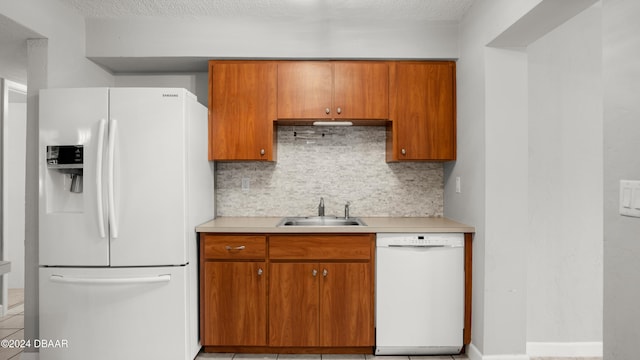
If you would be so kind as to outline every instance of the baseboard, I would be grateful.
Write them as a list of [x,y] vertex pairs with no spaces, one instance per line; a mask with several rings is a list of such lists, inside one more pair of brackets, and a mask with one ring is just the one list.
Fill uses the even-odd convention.
[[528,342],[526,346],[527,354],[532,357],[603,357],[603,342],[561,342],[557,343],[549,342]]
[[467,355],[470,360],[530,360],[529,355],[525,354],[512,354],[490,355],[484,355],[472,344],[468,345]]

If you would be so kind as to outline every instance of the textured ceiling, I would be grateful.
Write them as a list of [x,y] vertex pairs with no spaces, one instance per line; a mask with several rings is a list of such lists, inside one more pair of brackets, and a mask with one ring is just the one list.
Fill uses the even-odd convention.
[[307,15],[316,15],[323,18],[329,16],[333,19],[365,18],[372,19],[383,19],[387,17],[394,17],[417,18],[429,21],[458,21],[472,4],[473,0],[59,0],[78,10],[84,17],[93,18],[109,18],[145,16],[166,17],[222,16],[227,17],[244,16],[275,17],[273,18]]

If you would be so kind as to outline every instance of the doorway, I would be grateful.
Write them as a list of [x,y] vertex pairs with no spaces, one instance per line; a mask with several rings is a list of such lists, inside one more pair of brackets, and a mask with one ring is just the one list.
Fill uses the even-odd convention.
[[1,283],[0,316],[6,315],[11,308],[21,305],[24,301],[25,261],[25,193],[26,136],[27,102],[27,89],[24,85],[0,78],[0,110],[0,123],[2,136],[0,142],[2,152],[1,159],[0,181],[2,193],[2,217],[0,224],[2,239],[0,250],[2,261],[9,261],[11,269],[9,273],[2,275]]

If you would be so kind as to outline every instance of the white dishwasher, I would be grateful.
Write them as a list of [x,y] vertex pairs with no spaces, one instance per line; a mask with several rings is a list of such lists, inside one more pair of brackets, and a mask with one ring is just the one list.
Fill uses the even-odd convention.
[[457,354],[461,351],[463,344],[464,312],[464,235],[460,233],[378,233],[376,241],[376,355],[424,355]]

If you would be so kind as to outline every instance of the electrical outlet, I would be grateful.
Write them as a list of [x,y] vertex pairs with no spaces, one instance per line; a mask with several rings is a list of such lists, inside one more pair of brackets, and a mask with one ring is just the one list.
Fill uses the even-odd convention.
[[245,177],[243,178],[242,179],[242,191],[249,191],[250,187],[250,178]]
[[461,193],[461,179],[458,175],[455,179],[456,193]]

